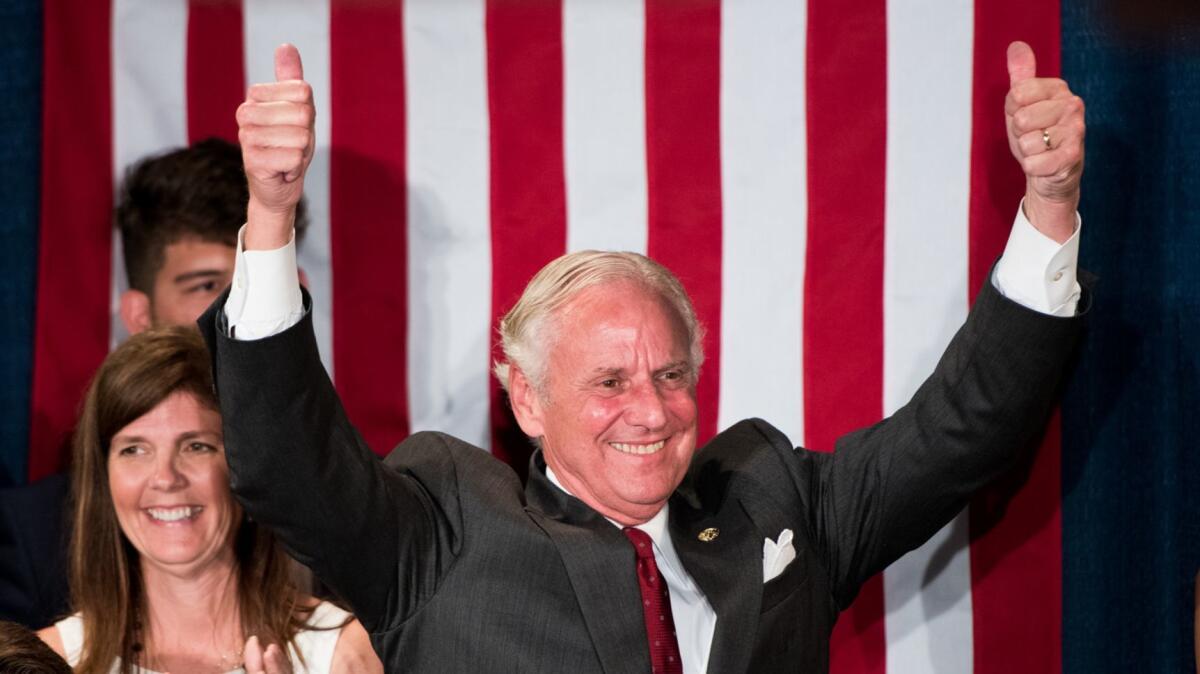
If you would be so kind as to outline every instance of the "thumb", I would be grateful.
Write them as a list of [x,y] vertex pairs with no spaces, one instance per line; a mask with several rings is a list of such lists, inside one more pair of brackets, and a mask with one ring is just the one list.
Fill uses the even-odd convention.
[[1010,79],[1010,86],[1027,79],[1033,78],[1036,73],[1036,60],[1033,50],[1027,43],[1020,41],[1013,41],[1007,49],[1007,67]]
[[303,80],[303,71],[301,59],[298,49],[290,43],[284,43],[276,48],[274,55],[275,76],[276,81]]

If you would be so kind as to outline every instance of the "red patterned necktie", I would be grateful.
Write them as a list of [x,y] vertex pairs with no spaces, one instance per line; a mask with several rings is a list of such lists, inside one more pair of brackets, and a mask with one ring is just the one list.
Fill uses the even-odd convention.
[[648,641],[653,674],[682,674],[682,667],[672,614],[668,588],[664,578],[658,569],[654,554],[652,540],[645,532],[628,526],[622,530],[632,543],[637,556],[636,570],[643,603],[643,612]]

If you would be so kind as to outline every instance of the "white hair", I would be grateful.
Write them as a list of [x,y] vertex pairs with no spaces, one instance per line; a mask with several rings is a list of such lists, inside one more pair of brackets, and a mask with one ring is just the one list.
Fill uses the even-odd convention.
[[704,359],[703,344],[704,331],[697,318],[690,299],[679,280],[666,268],[645,256],[636,253],[587,250],[564,255],[546,265],[531,280],[515,305],[500,321],[499,328],[504,359],[494,363],[493,372],[507,392],[510,364],[520,369],[539,393],[544,390],[546,356],[552,344],[552,317],[584,289],[608,283],[623,282],[633,283],[658,296],[677,313],[685,328],[689,347],[690,365],[697,378]]

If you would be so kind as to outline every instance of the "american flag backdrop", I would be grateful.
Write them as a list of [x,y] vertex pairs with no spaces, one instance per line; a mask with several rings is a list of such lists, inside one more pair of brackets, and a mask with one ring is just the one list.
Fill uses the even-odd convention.
[[[285,41],[298,45],[316,98],[318,149],[305,184],[313,223],[299,257],[309,279],[321,352],[353,421],[380,454],[417,429],[448,430],[523,469],[528,452],[489,373],[497,321],[539,266],[570,249],[615,248],[647,253],[681,276],[707,329],[707,360],[698,390],[702,440],[743,417],[760,415],[801,445],[829,451],[838,435],[878,420],[904,403],[935,363],[1003,245],[1025,183],[1004,139],[1005,47],[1014,38],[1032,43],[1042,76],[1059,72],[1059,3],[1052,0],[556,0],[46,0],[45,9],[42,187],[31,420],[30,479],[59,471],[61,440],[72,424],[80,391],[119,334],[114,302],[124,280],[111,220],[115,182],[133,159],[214,135],[236,138],[235,111],[248,83],[272,80],[272,48]],[[1058,672],[1063,668],[1059,429],[1056,417],[1030,466],[978,500],[934,538],[869,583],[834,631],[833,672]]]

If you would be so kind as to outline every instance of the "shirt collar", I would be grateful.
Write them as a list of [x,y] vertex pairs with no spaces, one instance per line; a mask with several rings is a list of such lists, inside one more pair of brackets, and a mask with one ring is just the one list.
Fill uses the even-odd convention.
[[[634,527],[649,535],[654,544],[659,562],[668,564],[677,572],[683,570],[682,564],[673,545],[667,526],[669,519],[669,502],[648,521]],[[575,496],[559,481],[552,468],[547,463],[546,468],[546,475],[550,482],[564,492],[571,496]],[[622,529],[626,526],[608,517],[604,518],[618,528]]]

